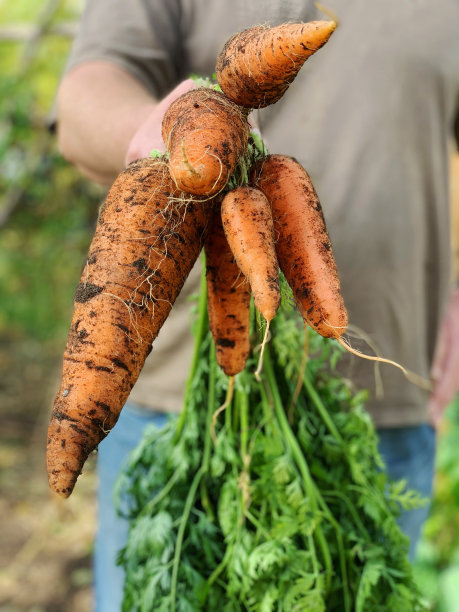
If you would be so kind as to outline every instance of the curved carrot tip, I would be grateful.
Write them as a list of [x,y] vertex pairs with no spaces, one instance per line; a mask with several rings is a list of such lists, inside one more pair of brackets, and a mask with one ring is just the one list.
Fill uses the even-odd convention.
[[326,43],[336,27],[336,21],[319,20],[310,22],[286,23],[273,27],[256,26],[239,32],[227,41],[217,59],[216,72],[218,82],[225,96],[243,108],[263,108],[278,101],[295,78],[305,61]]
[[47,465],[49,485],[50,489],[63,498],[68,498],[72,492],[82,468],[91,449],[85,447],[83,440],[78,440],[74,430],[71,429],[71,423],[51,421],[48,431]]

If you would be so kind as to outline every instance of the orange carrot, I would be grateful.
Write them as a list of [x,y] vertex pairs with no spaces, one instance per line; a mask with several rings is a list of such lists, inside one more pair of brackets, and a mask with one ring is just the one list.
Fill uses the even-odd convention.
[[280,99],[307,59],[327,42],[336,26],[335,21],[314,21],[306,23],[285,23],[275,27],[256,26],[238,33],[228,40],[217,59],[216,72],[218,82],[222,90],[228,98],[240,106],[248,108],[261,108],[274,103]]
[[188,193],[209,196],[221,191],[236,167],[237,162],[247,149],[249,130],[246,114],[220,92],[205,88],[199,88],[188,92],[176,99],[169,108],[164,117],[162,127],[163,138],[170,156],[170,172],[178,188]]
[[170,178],[166,163],[162,160],[144,159],[134,163],[121,173],[111,188],[102,209],[85,268],[75,294],[74,311],[64,356],[62,382],[56,397],[48,432],[47,463],[50,487],[64,498],[70,495],[87,456],[114,426],[156,337],[200,252],[208,217],[209,204],[192,200],[178,191]]
[[243,370],[250,350],[249,319],[251,293],[249,284],[237,265],[224,233],[219,208],[214,213],[212,222],[205,243],[208,308],[210,329],[216,346],[216,357],[218,363],[227,376],[233,376]]
[[270,155],[254,170],[254,183],[267,197],[272,207],[276,237],[276,250],[280,267],[292,289],[293,295],[304,320],[320,334],[326,337],[340,337],[346,330],[348,319],[341,293],[338,274],[320,203],[309,176],[302,166],[293,158],[282,155]]
[[255,306],[268,322],[274,317],[281,300],[279,281],[278,264],[274,244],[274,234],[273,221],[270,204],[262,192],[251,187],[239,187],[226,194],[222,203],[221,213],[225,234],[238,266],[250,283],[254,299]]

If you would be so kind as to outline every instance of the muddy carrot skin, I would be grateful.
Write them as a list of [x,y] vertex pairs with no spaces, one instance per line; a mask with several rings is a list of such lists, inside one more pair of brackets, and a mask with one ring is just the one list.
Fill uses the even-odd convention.
[[162,133],[166,148],[170,155],[170,172],[178,188],[190,194],[209,196],[216,194],[223,189],[234,170],[239,159],[246,151],[248,142],[249,130],[246,113],[219,92],[205,87],[187,92],[173,102],[164,116],[162,127]]
[[226,194],[223,200],[221,210],[224,232],[239,268],[249,281],[253,295],[255,306],[267,321],[271,321],[279,306],[281,299],[278,266],[274,243],[274,231],[271,207],[266,197],[260,190],[250,187],[239,187]]
[[166,163],[161,160],[144,159],[132,164],[114,181],[102,208],[85,267],[74,297],[74,311],[64,355],[62,381],[55,400],[48,431],[47,446],[47,464],[50,488],[63,497],[70,495],[87,456],[112,429],[152,347],[154,341],[200,252],[209,217],[209,204],[192,200],[178,191],[170,177]]
[[292,289],[295,300],[304,320],[321,335],[325,337],[340,337],[346,330],[348,319],[341,292],[339,277],[320,203],[309,175],[295,159],[284,155],[270,155],[252,171],[252,180],[268,199],[272,207],[276,238],[276,250],[280,267]]
[[335,21],[313,21],[305,23],[285,23],[275,27],[258,26],[242,31],[228,40],[217,59],[216,72],[218,83],[227,97],[240,106],[248,108],[261,108],[277,102],[283,95],[307,59],[327,42],[336,27]]
[[233,376],[244,370],[250,349],[250,337],[249,333],[251,292],[249,283],[239,269],[225,236],[221,219],[220,208],[214,210],[212,223],[205,241],[206,270],[209,323],[211,332],[215,343],[217,362],[227,376]]

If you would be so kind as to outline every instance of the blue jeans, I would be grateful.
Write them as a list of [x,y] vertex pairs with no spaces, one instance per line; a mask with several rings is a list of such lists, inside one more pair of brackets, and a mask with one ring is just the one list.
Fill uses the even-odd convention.
[[[436,436],[434,428],[427,424],[422,425],[398,428],[379,429],[379,451],[386,465],[387,472],[393,480],[406,479],[408,488],[418,491],[422,497],[431,498],[433,481],[436,445]],[[403,512],[400,517],[399,524],[402,530],[410,539],[409,557],[412,562],[414,558],[417,544],[421,534],[422,527],[429,514],[430,503],[420,508]]]
[[[155,413],[146,414],[127,404],[124,408],[117,424],[106,439],[99,445],[98,462],[99,487],[98,491],[99,523],[95,546],[94,564],[96,612],[120,612],[121,608],[124,574],[123,569],[116,565],[117,552],[126,544],[128,531],[128,522],[117,515],[113,501],[113,488],[120,470],[130,453],[139,443],[146,425],[151,424],[161,428],[165,423],[167,418],[165,414]],[[409,427],[379,430],[380,442],[380,450],[388,471],[393,479],[407,478],[408,487],[417,490],[424,496],[431,497],[435,449],[435,432],[429,425]],[[413,558],[415,549],[423,523],[427,517],[428,507],[403,513],[400,522],[402,529],[411,538],[410,557]]]
[[139,443],[141,439],[146,426],[152,424],[161,429],[166,424],[167,416],[162,413],[147,413],[141,411],[134,406],[127,404],[124,407],[117,423],[108,436],[100,443],[98,451],[97,470],[99,483],[98,488],[98,526],[95,543],[94,562],[95,608],[96,612],[120,612],[123,595],[124,571],[122,567],[115,564],[119,550],[124,547],[127,541],[129,522],[118,515],[116,511],[113,496],[114,486],[121,469],[131,453]]

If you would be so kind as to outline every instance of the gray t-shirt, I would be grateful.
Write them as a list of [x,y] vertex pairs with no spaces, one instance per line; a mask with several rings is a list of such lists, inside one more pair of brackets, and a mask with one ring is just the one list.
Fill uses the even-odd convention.
[[[427,380],[439,322],[446,302],[450,275],[450,238],[448,172],[448,149],[452,135],[458,132],[459,82],[459,3],[455,0],[387,0],[378,3],[365,0],[329,0],[327,5],[339,18],[339,26],[325,47],[309,59],[281,101],[256,114],[270,151],[295,156],[309,172],[321,199],[334,250],[351,325],[361,330],[382,356],[393,359]],[[104,59],[120,64],[141,80],[159,98],[192,73],[212,75],[217,55],[228,37],[242,28],[261,23],[275,25],[290,20],[324,19],[312,1],[220,0],[91,0],[87,5],[69,62],[69,68],[87,60]],[[191,350],[189,307],[183,298],[199,284],[196,270],[160,334],[142,374],[130,397],[134,402],[160,410],[179,411]],[[349,356],[343,369],[357,387],[372,391],[368,407],[378,427],[402,426],[425,422],[427,392],[407,381],[400,372],[389,365],[380,365],[383,395],[376,393],[374,364]],[[362,339],[352,339],[353,346],[366,352],[374,352]]]

